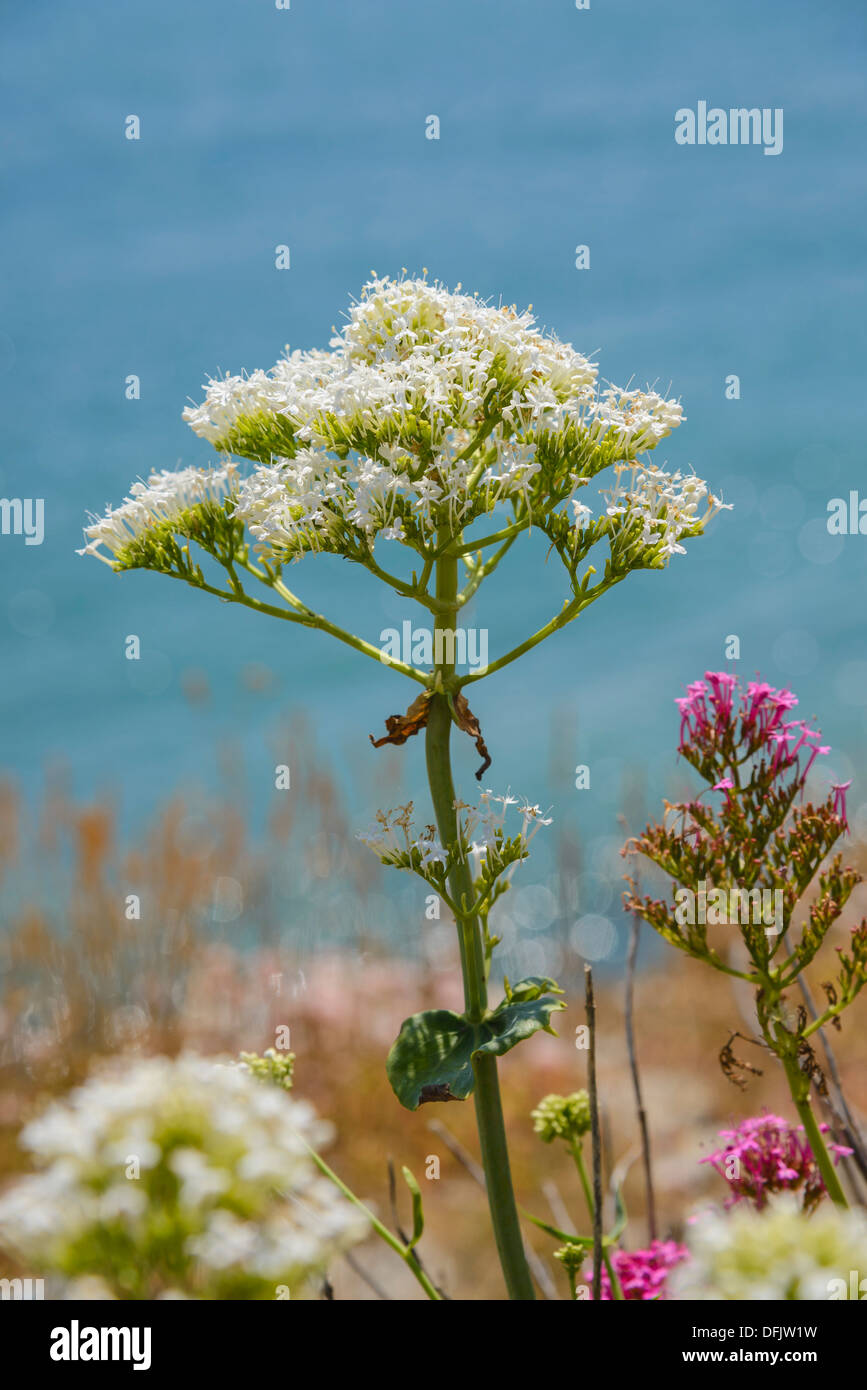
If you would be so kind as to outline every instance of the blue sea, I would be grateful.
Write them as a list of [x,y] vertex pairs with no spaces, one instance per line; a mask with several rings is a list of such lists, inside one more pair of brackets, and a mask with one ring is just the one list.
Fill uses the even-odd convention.
[[[867,12],[857,1],[696,4],[681,0],[595,0],[583,11],[567,0],[295,0],[284,10],[269,0],[90,0],[64,5],[4,3],[2,11],[2,298],[0,302],[0,496],[45,499],[44,544],[0,535],[0,767],[36,804],[48,768],[65,766],[76,797],[112,793],[133,836],[173,794],[217,789],[221,744],[240,749],[254,827],[275,796],[273,735],[287,709],[303,709],[361,824],[370,819],[378,753],[367,740],[416,693],[402,678],[317,634],[264,619],[149,573],[117,574],[76,554],[86,510],[101,511],[152,469],[209,462],[211,453],[180,419],[209,374],[270,366],[285,347],[323,346],[370,272],[419,271],[522,307],[599,363],[604,379],[663,388],[683,399],[687,421],[656,453],[674,467],[693,468],[734,505],[662,573],[635,574],[553,639],[471,692],[494,761],[485,781],[551,807],[557,824],[603,851],[621,832],[616,815],[638,786],[649,813],[677,783],[675,696],[706,669],[724,667],[727,638],[740,641],[739,673],[792,686],[833,747],[831,775],[853,778],[852,803],[867,826],[866,535],[829,536],[828,501],[867,489],[865,462],[865,185]],[[534,539],[512,551],[465,621],[488,630],[492,660],[554,615],[567,593],[556,563]],[[312,556],[293,569],[290,584],[311,604],[371,640],[413,614],[385,601],[375,581],[339,560]],[[783,111],[783,147],[677,144],[674,113],[699,104]],[[405,792],[423,800],[423,749],[418,739],[401,750]],[[469,739],[456,756],[460,793],[472,800],[476,754]],[[274,674],[266,693],[250,692],[249,670],[265,666]],[[575,790],[576,764],[590,766],[590,790]],[[276,246],[290,246],[291,270],[275,269]],[[140,637],[141,661],[124,658],[128,635]],[[127,376],[140,377],[140,400],[125,399]],[[124,138],[129,115],[140,118],[140,140]],[[440,139],[425,138],[428,116],[439,116]],[[575,268],[579,245],[590,247],[589,269]]]

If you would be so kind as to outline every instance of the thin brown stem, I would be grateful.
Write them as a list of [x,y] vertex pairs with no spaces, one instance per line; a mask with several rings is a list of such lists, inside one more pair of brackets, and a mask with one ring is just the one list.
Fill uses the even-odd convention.
[[589,1036],[588,1063],[588,1091],[590,1103],[592,1150],[593,1196],[592,1208],[594,1253],[592,1298],[598,1302],[601,1298],[601,1282],[603,1259],[602,1228],[602,1201],[601,1145],[596,1074],[596,1009],[591,966],[585,963],[585,1007]]
[[625,1015],[626,1038],[641,1139],[646,1195],[648,1234],[650,1243],[657,1239],[657,1227],[655,1197],[652,1169],[649,1131],[643,1098],[634,1033],[634,989],[635,969],[640,932],[641,919],[634,913],[627,961],[626,982]]

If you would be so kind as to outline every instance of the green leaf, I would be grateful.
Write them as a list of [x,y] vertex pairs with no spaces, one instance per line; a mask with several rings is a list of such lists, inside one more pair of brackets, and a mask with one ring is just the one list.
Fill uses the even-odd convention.
[[473,1057],[480,1054],[503,1055],[524,1039],[541,1030],[551,1033],[550,1014],[566,1007],[563,1002],[547,996],[551,991],[560,992],[555,982],[543,977],[529,977],[510,989],[510,997],[476,1024],[449,1010],[432,1010],[421,1012],[405,1020],[388,1056],[386,1068],[391,1085],[400,1103],[407,1109],[416,1110],[420,1104],[435,1100],[464,1100],[472,1093],[474,1086]]
[[[560,994],[564,993],[554,981],[545,977],[529,977],[506,989],[508,1002],[530,1002],[538,999],[543,995],[549,993]],[[558,1007],[566,1007],[561,1003]]]
[[[521,1215],[542,1230],[556,1239],[578,1247],[592,1249],[595,1239],[591,1236],[585,1237],[567,1232],[534,1216],[528,1211],[523,1208],[519,1208]],[[603,1236],[602,1243],[603,1248],[607,1249],[616,1245],[624,1228],[618,1224],[609,1235]]]
[[538,1218],[521,1208],[521,1214],[539,1228],[556,1239],[577,1247],[592,1249],[594,1242],[593,1237],[583,1237],[566,1232]]
[[410,1249],[415,1246],[423,1233],[424,1227],[424,1220],[421,1190],[413,1174],[406,1166],[402,1166],[402,1174],[412,1196],[413,1223],[413,1232],[406,1249]]

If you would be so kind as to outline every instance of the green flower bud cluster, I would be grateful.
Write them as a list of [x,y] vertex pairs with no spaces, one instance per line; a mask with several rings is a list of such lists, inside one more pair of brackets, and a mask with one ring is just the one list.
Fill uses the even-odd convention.
[[587,1091],[582,1090],[567,1096],[551,1094],[542,1099],[532,1113],[534,1131],[548,1144],[559,1138],[571,1144],[578,1142],[591,1130],[591,1117],[589,1097]]
[[250,1052],[241,1052],[239,1066],[247,1071],[257,1080],[270,1082],[288,1091],[292,1089],[294,1072],[295,1054],[291,1052],[278,1052],[273,1049],[268,1049],[261,1055]]

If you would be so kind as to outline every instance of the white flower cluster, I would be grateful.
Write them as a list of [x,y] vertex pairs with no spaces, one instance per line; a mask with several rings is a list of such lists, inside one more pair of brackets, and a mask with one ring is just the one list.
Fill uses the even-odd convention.
[[[506,837],[514,842],[515,853],[510,857],[510,863],[524,857],[530,842],[540,826],[551,825],[551,819],[544,816],[538,806],[520,801],[508,793],[499,797],[487,790],[480,793],[478,807],[455,801],[458,818],[459,848],[461,853],[473,855],[476,874],[491,852],[496,857]],[[448,866],[449,855],[441,843],[435,827],[430,824],[414,837],[412,822],[413,802],[394,811],[377,813],[375,827],[356,836],[385,862],[406,868],[413,867],[416,853],[422,870],[434,865]],[[507,810],[514,805],[520,809],[521,829],[508,837],[505,826]]]
[[357,833],[355,837],[378,855],[383,862],[399,867],[411,867],[417,853],[420,869],[427,869],[434,865],[448,866],[448,855],[440,842],[435,825],[427,825],[418,835],[414,837],[412,819],[414,804],[411,800],[406,805],[387,812],[380,811],[376,812],[376,824],[367,831]]
[[752,1301],[783,1300],[816,1301],[848,1296],[849,1271],[867,1271],[867,1218],[858,1210],[842,1210],[829,1202],[822,1203],[811,1215],[805,1215],[795,1194],[784,1193],[772,1198],[760,1212],[746,1203],[726,1212],[705,1212],[695,1219],[689,1239],[691,1258],[670,1274],[669,1286],[673,1297],[684,1300],[721,1301],[735,1300]]
[[251,1076],[247,1069],[186,1055],[121,1063],[93,1077],[24,1128],[21,1141],[40,1170],[17,1181],[0,1197],[0,1243],[40,1272],[60,1271],[75,1279],[99,1279],[115,1297],[273,1298],[278,1284],[300,1293],[335,1254],[364,1238],[370,1224],[313,1165],[308,1148],[326,1144],[333,1132],[307,1103]]
[[616,485],[611,489],[602,491],[608,502],[607,511],[608,516],[622,516],[641,525],[641,543],[647,547],[659,544],[661,555],[686,554],[679,538],[696,526],[703,527],[719,510],[731,509],[731,504],[724,504],[709,491],[705,482],[694,475],[683,476],[678,472],[670,473],[652,464],[620,464],[615,465]]
[[[92,523],[83,531],[88,543],[77,554],[93,554],[110,565],[130,542],[162,523],[174,520],[184,511],[206,500],[220,501],[234,488],[237,464],[228,463],[218,469],[205,470],[192,467],[173,472],[165,470],[153,473],[146,482],[137,482],[130,488],[130,495],[118,508],[107,507],[104,518],[91,514]],[[102,553],[102,547],[106,548],[107,554]]]
[[[651,391],[597,390],[597,367],[571,347],[535,329],[533,316],[419,279],[374,279],[365,286],[331,352],[288,353],[270,372],[211,380],[203,403],[184,412],[189,425],[218,448],[258,458],[261,464],[241,487],[234,514],[244,519],[265,558],[287,559],[311,549],[342,549],[354,527],[370,545],[376,537],[429,540],[444,523],[454,532],[504,501],[519,502],[532,518],[573,499],[576,490],[602,465],[652,448],[682,421],[682,406]],[[559,479],[556,498],[545,488],[539,445],[571,462]],[[290,436],[297,444],[292,458],[281,457],[279,441]],[[275,440],[265,463],[261,458],[271,436]],[[289,436],[273,433],[278,420]]]
[[[593,514],[576,496],[604,467],[626,463],[655,446],[683,421],[681,405],[652,390],[600,389],[596,364],[535,326],[534,316],[417,278],[372,278],[350,309],[347,323],[326,351],[290,351],[270,370],[212,379],[205,386],[205,400],[183,412],[192,429],[222,453],[251,459],[252,471],[235,487],[231,466],[208,474],[192,468],[137,484],[124,504],[87,528],[84,552],[113,562],[131,539],[200,498],[232,492],[227,511],[245,523],[261,559],[277,565],[318,549],[365,560],[379,537],[429,549],[443,529],[455,537],[478,518],[506,505],[523,525],[545,525],[561,549],[571,536],[574,554]],[[708,492],[701,480],[638,469],[631,486],[618,485],[606,516],[599,518],[589,542],[616,535],[636,514],[642,523],[640,546],[667,561],[686,531],[699,531],[720,506],[712,496],[703,516],[696,505]]]
[[515,798],[508,792],[503,796],[496,796],[487,789],[480,794],[478,806],[474,807],[458,802],[456,808],[458,812],[460,837],[463,843],[468,845],[478,870],[491,851],[497,852],[498,847],[507,836],[505,821],[510,807],[517,807],[521,820],[521,830],[507,838],[517,839],[523,855],[540,827],[551,825],[552,818],[544,816],[539,806]]
[[494,392],[508,391],[501,407],[512,424],[562,420],[564,407],[585,408],[595,403],[596,367],[569,345],[535,331],[533,315],[505,307],[493,307],[479,299],[421,279],[392,280],[386,277],[370,280],[350,310],[346,329],[331,341],[332,353],[293,352],[269,371],[209,381],[203,405],[185,411],[185,418],[195,431],[218,446],[236,422],[266,409],[281,412],[297,424],[301,438],[329,446],[332,438],[322,424],[330,416],[380,426],[387,418],[393,436],[420,417],[431,425],[476,429]]
[[231,432],[242,418],[264,412],[276,412],[285,408],[287,401],[317,388],[333,370],[335,360],[332,353],[320,350],[290,352],[287,346],[285,357],[269,372],[258,370],[247,376],[223,376],[208,381],[206,399],[201,405],[187,408],[182,415],[196,433],[216,446]]

